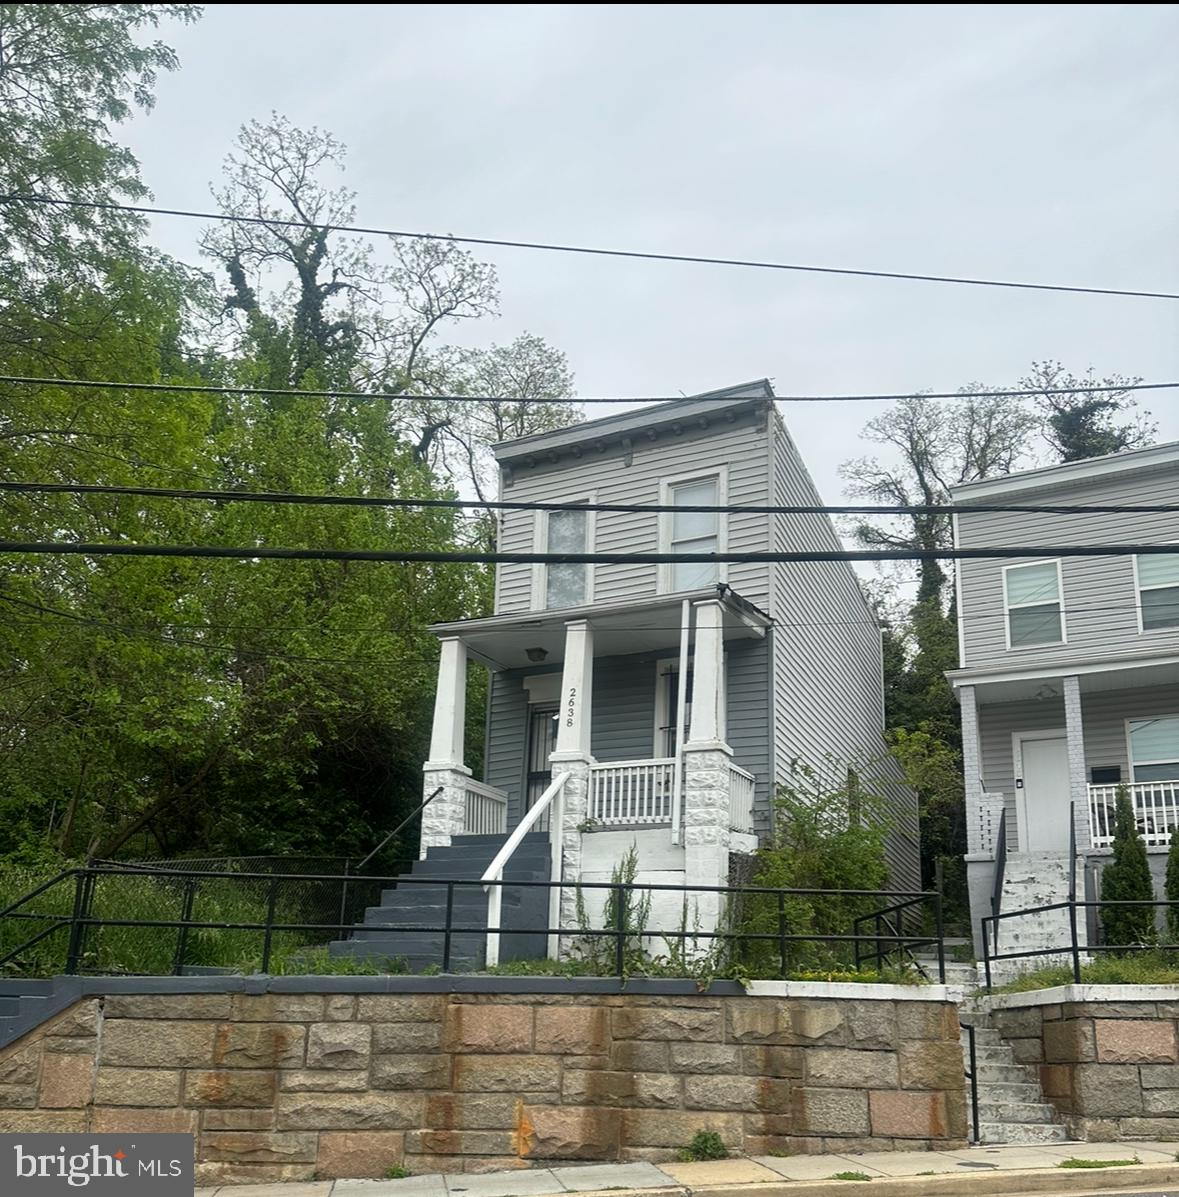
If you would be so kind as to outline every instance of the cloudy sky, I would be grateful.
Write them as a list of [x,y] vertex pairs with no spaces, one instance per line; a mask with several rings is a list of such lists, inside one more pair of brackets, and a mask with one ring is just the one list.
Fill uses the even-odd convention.
[[[161,205],[202,207],[240,124],[273,111],[333,131],[350,149],[346,181],[358,194],[359,222],[380,227],[852,267],[1151,290],[1179,290],[1179,6],[718,6],[212,5],[199,25],[165,34],[181,53],[182,70],[160,80],[157,109],[125,130]],[[500,269],[503,316],[461,334],[466,343],[505,342],[527,328],[568,352],[581,395],[677,395],[769,375],[780,394],[949,390],[974,381],[1011,386],[1033,359],[1060,358],[1070,369],[1142,375],[1148,382],[1179,379],[1179,302],[1028,292],[665,263],[632,262],[507,249],[483,255]],[[865,450],[855,435],[877,406],[783,409],[826,498],[839,497],[838,462]],[[159,219],[154,236],[168,251],[194,259],[196,222]],[[1149,400],[1164,437],[1179,439],[1179,392]]]

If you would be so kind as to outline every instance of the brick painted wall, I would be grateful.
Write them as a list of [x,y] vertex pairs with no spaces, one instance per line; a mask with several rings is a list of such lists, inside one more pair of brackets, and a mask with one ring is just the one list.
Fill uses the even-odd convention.
[[759,997],[453,994],[380,995],[204,993],[89,997],[0,1053],[0,1131],[178,1131],[196,1135],[198,1183],[380,1176],[395,1163],[416,1173],[526,1167],[533,1161],[668,1159],[701,1128],[718,1131],[734,1152],[920,1149],[961,1145],[965,1137],[965,1095],[956,1006],[936,1001],[840,1000]]
[[993,1009],[994,1025],[1013,1048],[1017,1061],[1038,1065],[1045,1098],[1062,1114],[1072,1137],[1097,1141],[1138,1140],[1171,1140],[1179,1137],[1179,1002],[1169,1001],[1067,1001],[1059,1004]]

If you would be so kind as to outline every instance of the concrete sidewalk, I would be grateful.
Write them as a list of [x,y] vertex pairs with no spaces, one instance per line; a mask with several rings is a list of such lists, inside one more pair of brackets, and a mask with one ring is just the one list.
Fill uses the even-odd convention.
[[[1124,1189],[1140,1191],[1179,1186],[1178,1143],[1121,1143],[1070,1143],[1035,1146],[982,1146],[947,1152],[909,1152],[741,1158],[710,1162],[661,1164],[640,1163],[531,1168],[492,1173],[432,1174],[397,1180],[344,1180],[200,1188],[195,1197],[542,1197],[549,1194],[627,1192],[646,1197],[690,1195],[700,1197],[766,1197],[810,1197],[826,1197],[860,1180],[883,1186],[892,1197],[956,1197],[960,1194],[1103,1193]],[[1130,1165],[1098,1169],[1060,1168],[1062,1160],[1138,1160]]]

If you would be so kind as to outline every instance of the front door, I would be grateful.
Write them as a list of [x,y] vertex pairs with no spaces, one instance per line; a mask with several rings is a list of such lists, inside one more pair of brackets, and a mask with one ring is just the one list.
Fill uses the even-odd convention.
[[[551,783],[552,773],[549,758],[556,745],[558,707],[554,705],[534,705],[529,707],[529,731],[528,738],[525,801],[526,809],[534,805]],[[544,813],[534,830],[548,830],[548,812]]]
[[1019,847],[1021,851],[1066,851],[1069,844],[1070,791],[1068,769],[1067,739],[1062,732],[1045,735],[1017,734],[1015,738],[1015,764],[1017,783],[1017,809],[1019,813]]

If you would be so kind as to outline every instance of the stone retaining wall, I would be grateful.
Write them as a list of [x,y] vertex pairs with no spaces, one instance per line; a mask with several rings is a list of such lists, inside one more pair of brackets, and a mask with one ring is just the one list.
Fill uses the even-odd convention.
[[116,994],[84,999],[0,1054],[0,1131],[176,1131],[196,1135],[198,1184],[376,1175],[401,1162],[413,1172],[481,1170],[564,1160],[668,1159],[700,1129],[715,1129],[734,1151],[837,1151],[960,1146],[965,1138],[965,1095],[956,1006],[944,1001],[501,993],[234,993]]
[[[1017,1061],[1038,1065],[1044,1097],[1062,1114],[1072,1138],[1096,1140],[1179,1140],[1179,997],[1170,986],[1167,1000],[1085,1000],[1087,987],[1068,986],[1053,992],[1005,997],[992,1011],[993,1024],[1013,1049]],[[1060,1000],[1045,1002],[1044,996]]]

